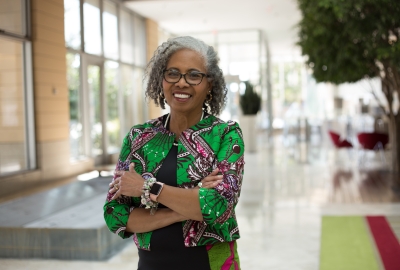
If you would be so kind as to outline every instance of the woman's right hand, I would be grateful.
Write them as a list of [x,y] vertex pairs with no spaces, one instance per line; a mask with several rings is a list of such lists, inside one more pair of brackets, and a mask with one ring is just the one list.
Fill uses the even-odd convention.
[[140,197],[142,193],[142,189],[144,181],[141,175],[136,172],[134,168],[134,163],[129,164],[129,171],[115,171],[116,178],[109,184],[110,189],[109,190],[110,193],[113,193],[113,197],[110,199],[112,200],[116,199],[122,195],[130,197]]
[[[217,167],[216,169],[212,171],[209,175],[199,182],[200,183],[202,188],[206,188],[210,189],[215,187],[223,181],[223,175],[218,175],[219,170]],[[200,185],[197,186],[200,187]]]

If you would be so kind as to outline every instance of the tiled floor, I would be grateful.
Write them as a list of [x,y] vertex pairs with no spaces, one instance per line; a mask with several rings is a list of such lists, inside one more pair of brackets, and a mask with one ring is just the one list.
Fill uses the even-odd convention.
[[[242,269],[307,270],[318,269],[319,257],[321,215],[377,215],[400,216],[400,197],[391,188],[391,175],[377,155],[368,154],[366,163],[360,166],[357,152],[337,151],[326,144],[311,146],[300,142],[284,147],[283,141],[277,137],[273,145],[267,143],[262,134],[259,139],[258,153],[246,154],[245,176],[240,201],[237,207],[237,216],[242,237],[238,242]],[[130,245],[126,249],[109,260],[104,262],[63,261],[49,260],[18,260],[0,259],[1,269],[55,269],[59,270],[70,269],[136,269],[138,259],[135,245]]]

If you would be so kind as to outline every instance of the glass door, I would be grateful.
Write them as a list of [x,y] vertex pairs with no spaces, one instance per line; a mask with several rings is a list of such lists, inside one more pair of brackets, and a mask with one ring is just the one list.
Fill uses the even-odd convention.
[[121,142],[119,112],[118,104],[119,100],[119,63],[112,61],[107,61],[86,55],[84,58],[84,71],[87,83],[85,93],[85,100],[83,108],[86,121],[86,130],[88,131],[85,136],[85,140],[88,146],[86,150],[87,155],[95,159],[95,165],[100,165],[114,163],[117,156],[118,158],[120,144]]
[[110,61],[106,61],[104,66],[105,90],[105,104],[107,113],[106,118],[105,126],[107,139],[107,147],[105,150],[107,153],[107,155],[116,155],[118,156],[121,142],[122,142],[120,130],[120,119],[119,115],[121,115],[122,106],[117,106],[121,102],[119,99],[120,95],[119,94],[120,85],[119,87],[119,66],[118,62]]
[[102,86],[101,79],[101,66],[89,64],[87,67],[88,96],[89,106],[87,107],[89,115],[89,119],[91,148],[91,155],[95,160],[95,164],[99,164],[103,163],[104,144],[103,135],[103,128],[102,105],[102,99],[101,90]]

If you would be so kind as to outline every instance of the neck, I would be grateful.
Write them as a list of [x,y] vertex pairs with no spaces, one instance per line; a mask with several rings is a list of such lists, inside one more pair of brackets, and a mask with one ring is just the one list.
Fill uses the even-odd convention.
[[169,130],[174,133],[176,134],[176,138],[178,139],[183,131],[198,123],[201,120],[203,113],[202,109],[201,111],[194,113],[183,113],[171,111],[169,119]]

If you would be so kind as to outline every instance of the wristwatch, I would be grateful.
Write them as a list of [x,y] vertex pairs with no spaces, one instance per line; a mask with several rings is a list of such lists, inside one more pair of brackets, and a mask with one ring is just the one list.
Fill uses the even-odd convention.
[[150,196],[151,200],[157,202],[157,199],[161,192],[163,188],[163,186],[164,184],[160,182],[155,182],[152,186],[150,190]]

